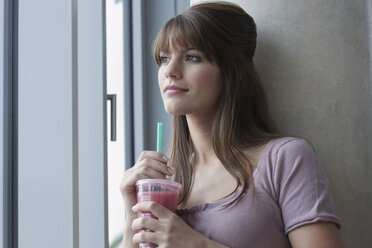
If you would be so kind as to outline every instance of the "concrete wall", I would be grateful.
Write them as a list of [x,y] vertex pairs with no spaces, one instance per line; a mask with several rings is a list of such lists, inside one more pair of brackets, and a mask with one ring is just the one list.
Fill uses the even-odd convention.
[[[2,166],[0,166],[0,223],[5,223],[4,222],[5,220],[4,211],[3,213],[4,205],[5,201],[3,192],[4,190],[4,146],[3,147],[4,141],[4,105],[3,101],[4,97],[4,44],[4,20],[5,22],[4,13],[4,0],[0,0],[0,11],[1,15],[0,22],[0,80],[3,82],[0,86],[0,99],[2,99],[0,102],[0,141],[1,139],[0,146],[0,159]],[[3,239],[4,241],[4,233],[3,224],[0,224],[0,248],[4,248]]]
[[[360,247],[366,248],[372,246],[372,215],[370,209],[372,205],[372,189],[371,185],[372,167],[372,87],[370,67],[370,20],[371,2],[364,0],[318,0],[306,1],[284,0],[279,1],[273,0],[235,0],[234,2],[240,4],[256,21],[258,28],[258,47],[255,61],[269,98],[271,110],[280,129],[285,133],[306,138],[312,143],[325,168],[331,182],[337,215],[342,219],[343,226],[341,234],[346,248]],[[193,4],[200,1],[192,1]]]

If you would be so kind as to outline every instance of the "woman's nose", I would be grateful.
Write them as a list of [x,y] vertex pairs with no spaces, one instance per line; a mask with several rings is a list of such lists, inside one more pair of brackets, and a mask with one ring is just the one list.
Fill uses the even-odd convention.
[[179,64],[176,60],[171,60],[168,64],[166,69],[166,73],[165,75],[167,78],[178,79],[182,77],[182,71]]

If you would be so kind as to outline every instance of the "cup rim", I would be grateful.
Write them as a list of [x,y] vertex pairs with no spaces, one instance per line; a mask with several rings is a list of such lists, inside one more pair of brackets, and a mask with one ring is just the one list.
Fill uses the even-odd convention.
[[165,179],[141,179],[137,181],[135,185],[137,186],[142,184],[153,183],[157,184],[155,183],[163,184],[175,187],[179,189],[183,188],[181,187],[183,186],[179,183],[171,180]]

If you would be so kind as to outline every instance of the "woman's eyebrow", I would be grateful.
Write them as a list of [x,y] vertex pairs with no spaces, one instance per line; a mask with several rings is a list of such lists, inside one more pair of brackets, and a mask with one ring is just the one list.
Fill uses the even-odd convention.
[[169,54],[169,52],[167,51],[162,51],[164,50],[160,51],[159,50],[159,55]]
[[184,48],[186,49],[182,49],[181,52],[184,53],[188,52],[192,50],[200,51],[196,48]]
[[[184,49],[177,50],[174,52],[178,52],[183,54],[193,50],[199,52],[200,52],[199,49],[195,48],[182,48]],[[173,52],[171,51],[160,51],[159,53],[160,57],[162,55],[170,54]]]

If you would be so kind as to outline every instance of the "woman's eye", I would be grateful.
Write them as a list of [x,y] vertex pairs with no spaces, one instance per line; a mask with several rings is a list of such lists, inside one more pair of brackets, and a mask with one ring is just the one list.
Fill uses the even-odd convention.
[[200,62],[201,60],[200,56],[194,55],[186,55],[186,60],[194,62]]
[[160,56],[160,59],[159,59],[161,63],[168,63],[170,59],[168,56]]

